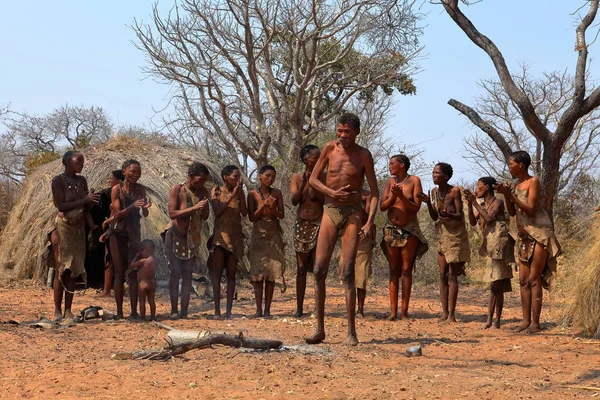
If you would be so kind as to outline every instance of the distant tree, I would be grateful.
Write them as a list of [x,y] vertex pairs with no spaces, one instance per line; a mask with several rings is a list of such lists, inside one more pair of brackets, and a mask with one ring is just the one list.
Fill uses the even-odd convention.
[[[561,174],[561,160],[564,165],[569,162],[564,156],[569,143],[582,143],[579,139],[571,139],[586,123],[582,120],[600,106],[600,87],[593,87],[588,76],[588,44],[586,38],[586,32],[596,19],[599,4],[599,0],[586,0],[579,10],[587,9],[587,13],[581,17],[575,31],[576,44],[575,49],[578,53],[574,75],[571,83],[564,79],[555,79],[562,75],[550,74],[546,76],[546,82],[559,82],[553,87],[565,93],[561,96],[551,95],[544,99],[543,79],[538,81],[527,80],[528,84],[519,84],[507,66],[503,55],[494,42],[480,32],[463,13],[459,6],[459,0],[440,0],[446,12],[474,44],[481,48],[490,58],[497,72],[502,91],[505,95],[518,114],[529,134],[535,138],[537,158],[539,175],[542,186],[542,205],[552,216],[554,199],[559,189]],[[482,128],[506,158],[513,148],[505,136],[482,118],[475,110],[451,98],[450,104]],[[563,100],[564,104],[552,105],[548,99],[552,97]],[[535,95],[541,96],[542,104],[536,103]],[[547,119],[545,112],[551,112],[555,114]],[[590,130],[582,131],[584,139]],[[508,116],[511,122],[516,122],[512,116]],[[538,91],[531,92],[532,87]]]
[[415,59],[420,49],[418,41],[422,29],[418,25],[420,16],[411,0],[314,1],[304,0],[178,0],[167,16],[162,16],[155,4],[153,11],[152,26],[135,21],[133,27],[138,39],[136,45],[147,57],[149,63],[146,69],[148,73],[173,87],[172,104],[177,108],[175,119],[188,125],[189,130],[177,129],[188,135],[180,140],[198,147],[210,140],[209,151],[226,153],[229,158],[241,164],[251,162],[258,167],[275,158],[287,161],[287,167],[293,169],[298,163],[297,153],[304,144],[314,141],[353,100],[359,99],[369,104],[377,92],[392,95],[395,91],[406,95],[416,91],[410,75],[416,70]]

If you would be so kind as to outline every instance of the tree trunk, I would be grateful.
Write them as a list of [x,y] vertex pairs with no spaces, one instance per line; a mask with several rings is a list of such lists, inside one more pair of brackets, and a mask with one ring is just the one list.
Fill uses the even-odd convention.
[[557,192],[560,177],[559,173],[561,149],[556,140],[548,140],[543,147],[542,172],[539,177],[541,186],[540,201],[539,203],[542,208],[548,212],[551,220],[553,220],[553,206],[554,198]]

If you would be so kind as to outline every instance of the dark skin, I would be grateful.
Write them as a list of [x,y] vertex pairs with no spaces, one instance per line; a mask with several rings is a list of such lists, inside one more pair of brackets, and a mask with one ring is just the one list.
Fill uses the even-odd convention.
[[[168,211],[173,225],[181,235],[187,235],[189,227],[191,214],[199,209],[203,220],[207,220],[209,215],[209,195],[208,191],[204,186],[209,176],[204,173],[188,176],[184,186],[190,190],[201,200],[195,205],[188,207],[187,200],[187,195],[184,187],[178,184],[172,186],[169,196]],[[191,290],[193,268],[195,264],[195,258],[193,257],[187,260],[182,260],[174,256],[171,251],[166,253],[169,258],[170,269],[169,284],[169,290],[171,306],[171,319],[183,318],[187,318],[189,302]],[[178,312],[179,290],[179,282],[181,279],[181,313]]]
[[[360,288],[356,288],[357,304],[357,317],[364,318],[364,305],[365,303],[367,290]],[[363,205],[363,211],[362,220],[363,226],[367,221],[369,216],[367,206],[371,204],[371,197],[370,192],[366,190],[361,190],[361,201]],[[368,233],[363,239],[372,242],[373,238],[376,234],[375,230],[376,230],[375,224],[373,224],[370,231]]]
[[[284,206],[282,193],[279,189],[271,188],[276,178],[276,172],[272,170],[267,170],[259,175],[260,188],[253,190],[248,193],[248,217],[252,223],[260,219],[271,220],[284,218]],[[261,317],[270,318],[271,314],[270,310],[274,291],[275,283],[276,282],[264,279],[259,281],[251,281],[254,288],[256,303],[256,312],[255,317]],[[263,311],[263,285],[264,287],[264,314]]]
[[[292,205],[298,206],[297,213],[298,218],[309,221],[321,220],[322,219],[324,198],[322,194],[315,192],[308,183],[312,171],[320,155],[320,151],[316,149],[305,156],[303,160],[306,167],[303,172],[297,173],[292,176],[290,187]],[[313,272],[316,246],[308,253],[300,253],[296,252],[297,268],[296,283],[297,305],[294,316],[298,318],[304,315],[303,309],[306,286],[307,272]]]
[[[95,193],[89,193],[88,188],[87,181],[83,176],[77,175],[82,171],[84,164],[84,159],[83,155],[79,153],[75,153],[72,158],[66,161],[65,166],[64,175],[79,182],[78,190],[70,189],[64,179],[60,176],[55,176],[52,181],[51,186],[53,202],[58,210],[58,216],[61,217],[67,212],[82,207],[86,207],[92,204],[97,204],[99,199],[99,194]],[[74,316],[71,310],[76,281],[76,277],[72,277],[69,270],[65,270],[61,277],[58,272],[54,275],[53,288],[54,310],[54,319],[59,320],[63,318],[73,318]],[[55,229],[50,236],[57,268],[59,267],[59,240],[58,233]],[[65,311],[63,316],[62,309],[63,292],[65,300]]]
[[[523,314],[523,323],[514,331],[528,333],[538,333],[541,329],[540,320],[543,298],[542,274],[548,260],[549,253],[542,245],[536,245],[531,262],[525,263],[518,260],[519,270],[520,291]],[[539,203],[540,197],[540,183],[537,177],[531,176],[528,171],[528,166],[522,163],[518,163],[511,157],[509,161],[509,171],[511,175],[517,177],[519,182],[516,188],[522,190],[529,190],[527,202],[522,201],[517,198],[512,191],[509,183],[498,184],[494,186],[498,192],[504,195],[508,212],[511,216],[515,216],[518,209],[529,217],[533,217],[540,207]],[[519,232],[526,234],[525,230],[519,227]]]
[[[449,220],[460,220],[464,219],[461,195],[459,188],[448,184],[449,177],[443,172],[439,165],[436,165],[433,170],[432,176],[434,184],[438,185],[438,188],[434,188],[431,192],[431,196],[423,193],[419,193],[417,197],[427,204],[430,217],[435,221],[439,220],[443,223]],[[446,260],[445,256],[438,253],[437,257],[440,275],[440,295],[443,311],[439,322],[456,322],[455,311],[458,293],[458,280],[450,265]],[[431,201],[431,197],[436,197],[438,192],[443,201],[439,211],[434,207]]]
[[[468,190],[464,191],[468,206],[469,221],[472,226],[479,225],[482,230],[485,223],[494,221],[498,215],[504,213],[504,202],[493,195],[493,188],[478,180],[476,188],[474,193]],[[502,291],[498,282],[492,282],[488,306],[488,318],[483,328],[488,330],[491,326],[499,330],[504,300],[504,292]],[[484,199],[484,204],[482,207],[475,199]],[[492,318],[496,312],[496,320]]]
[[[371,153],[355,142],[360,131],[348,124],[338,124],[336,130],[338,140],[330,142],[325,145],[309,179],[309,183],[312,188],[325,196],[325,204],[340,206],[360,205],[363,182],[366,177],[372,197],[371,202],[368,206],[369,214],[367,222],[361,227],[362,207],[350,217],[341,232],[343,268],[343,274],[348,322],[348,330],[345,344],[355,346],[358,342],[355,326],[356,293],[354,278],[354,267],[358,245],[360,238],[366,236],[371,229],[377,208],[379,193]],[[317,327],[315,334],[305,339],[308,344],[319,344],[325,339],[324,318],[324,309],[326,293],[325,283],[331,258],[340,233],[329,216],[324,212],[316,248],[315,271],[315,287]],[[327,168],[327,174],[324,183],[319,179]]]
[[138,253],[130,265],[133,270],[137,271],[138,285],[138,294],[140,305],[140,316],[142,320],[146,320],[146,311],[145,304],[147,298],[150,308],[150,320],[155,321],[156,319],[156,310],[155,297],[156,281],[155,276],[158,265],[158,261],[154,256],[154,249],[148,248]]
[[[109,267],[105,269],[104,274],[104,287],[100,297],[110,297],[114,278],[114,268],[111,261]],[[114,176],[111,176],[108,181],[110,188],[120,184],[122,181]],[[106,230],[108,226],[114,219],[111,214],[111,217],[107,218],[102,224],[102,229]],[[106,240],[106,233],[101,235],[99,240],[103,244]]]
[[[148,217],[151,203],[147,198],[145,188],[143,185],[137,183],[141,175],[141,166],[136,164],[131,164],[123,170],[125,177],[123,185],[125,192],[132,193],[137,190],[138,195],[138,199],[128,206],[121,210],[121,202],[119,193],[120,187],[116,186],[112,188],[111,197],[112,202],[111,207],[114,213],[113,218],[117,220],[124,220],[131,212],[141,212],[144,217]],[[117,318],[123,318],[123,309],[124,279],[128,264],[127,258],[127,254],[121,254],[118,244],[118,239],[114,234],[110,238],[111,252],[115,269],[114,291],[117,310]],[[139,318],[137,311],[138,294],[137,271],[131,271],[127,277],[129,285],[131,309],[131,318]]]
[[[232,310],[233,298],[235,290],[235,277],[238,261],[237,257],[220,246],[215,246],[212,257],[212,270],[213,274],[212,278],[215,310],[215,316],[220,318],[220,281],[223,270],[226,270],[227,282],[227,295],[226,318],[232,318]],[[212,190],[211,199],[211,204],[216,218],[220,217],[226,210],[229,203],[235,199],[239,200],[240,208],[240,215],[244,218],[248,214],[243,189],[240,170],[236,169],[228,176],[223,177],[225,184],[218,189],[228,194],[224,202],[220,200],[216,188]]]
[[[382,212],[387,211],[389,221],[396,226],[402,226],[417,219],[417,214],[421,206],[421,200],[418,195],[423,192],[420,179],[415,176],[409,176],[403,163],[393,158],[389,162],[389,170],[392,177],[387,180],[384,189],[380,206]],[[408,310],[412,286],[413,268],[419,243],[419,238],[412,236],[407,239],[407,244],[403,247],[394,247],[386,244],[386,250],[390,271],[389,289],[391,313],[388,319],[394,321],[397,317],[400,276],[402,279],[402,290],[401,319],[408,319]]]

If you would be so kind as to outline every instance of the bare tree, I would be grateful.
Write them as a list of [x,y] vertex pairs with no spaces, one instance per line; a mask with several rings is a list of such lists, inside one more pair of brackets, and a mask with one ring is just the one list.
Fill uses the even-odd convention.
[[[600,0],[588,0],[580,9],[587,9],[587,13],[581,17],[575,31],[576,44],[575,49],[578,53],[571,91],[567,97],[563,96],[564,104],[556,106],[557,110],[554,116],[546,121],[543,109],[536,109],[536,104],[529,87],[520,85],[508,68],[503,55],[494,42],[480,32],[463,13],[459,6],[459,0],[440,0],[446,12],[474,44],[481,48],[490,58],[497,72],[503,91],[514,106],[529,133],[539,144],[539,177],[542,183],[542,206],[552,215],[554,199],[559,189],[562,157],[569,139],[577,133],[577,127],[585,125],[581,120],[600,106],[600,87],[590,88],[587,69],[588,65],[588,44],[586,38],[586,32],[596,18]],[[450,104],[468,117],[486,133],[501,151],[505,158],[512,147],[500,132],[484,121],[475,110],[455,100],[450,100]]]
[[[490,79],[481,81],[480,86],[485,92],[477,99],[475,109],[471,109],[465,105],[453,99],[448,103],[470,118],[472,122],[487,134],[478,134],[465,140],[465,147],[467,151],[467,158],[478,167],[481,172],[496,176],[508,176],[506,159],[513,149],[521,149],[529,152],[533,159],[533,169],[538,176],[543,174],[543,154],[544,142],[529,133],[516,106],[497,79]],[[567,140],[563,147],[558,178],[557,194],[571,190],[572,183],[580,181],[580,176],[597,173],[596,161],[600,155],[600,111],[596,109],[580,118],[573,129],[573,133]],[[573,98],[574,88],[574,78],[565,71],[544,74],[537,80],[529,75],[527,67],[523,66],[520,74],[512,77],[518,86],[528,94],[536,112],[543,124],[552,130],[556,129],[562,114]]]
[[135,21],[133,27],[138,39],[136,45],[150,60],[145,71],[174,87],[172,102],[178,110],[177,119],[190,125],[194,130],[188,132],[202,132],[197,138],[189,135],[184,140],[200,147],[208,137],[212,142],[214,150],[226,152],[230,158],[241,164],[250,161],[259,167],[272,158],[290,160],[292,169],[296,164],[298,151],[305,144],[313,141],[354,98],[371,99],[378,90],[390,95],[395,91],[405,94],[415,91],[410,75],[415,71],[414,61],[420,49],[418,39],[422,29],[417,25],[420,17],[412,0],[367,0],[353,1],[337,0],[325,2],[314,0],[178,0],[168,15],[161,16],[155,4],[151,26]]

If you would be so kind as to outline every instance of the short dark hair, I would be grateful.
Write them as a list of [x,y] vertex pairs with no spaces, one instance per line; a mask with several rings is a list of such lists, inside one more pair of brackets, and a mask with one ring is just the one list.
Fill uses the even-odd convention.
[[315,145],[311,144],[306,144],[300,151],[299,156],[301,161],[304,162],[305,157],[313,151],[315,150],[319,150],[319,147]]
[[137,165],[141,167],[140,162],[134,159],[127,159],[122,165],[122,169],[123,171],[129,167],[129,166],[133,165]]
[[259,175],[264,173],[265,172],[269,170],[276,172],[276,169],[271,165],[267,164],[263,166],[259,169]]
[[194,162],[189,166],[188,171],[188,176],[197,176],[201,174],[204,174],[209,175],[209,171],[207,167],[203,164],[199,162]]
[[403,154],[398,154],[400,155],[395,155],[390,158],[393,159],[394,159],[401,164],[403,164],[407,172],[409,170],[411,163],[410,165],[410,160],[407,156]]
[[360,119],[356,114],[352,113],[345,113],[340,116],[338,120],[338,124],[346,125],[350,125],[353,128],[359,131],[360,131]]
[[111,176],[119,180],[124,181],[125,179],[124,175],[122,170],[116,169],[118,170],[114,170],[111,172]]
[[65,167],[69,161],[70,160],[75,156],[79,154],[82,154],[78,151],[74,150],[70,150],[70,151],[65,152],[62,158],[62,163]]
[[453,169],[451,165],[447,163],[443,162],[440,162],[435,165],[438,166],[439,166],[442,171],[448,178],[449,180],[453,175]]
[[531,164],[531,158],[528,152],[524,151],[515,151],[509,156],[517,163],[523,163],[527,169]]
[[224,180],[226,178],[224,177],[230,176],[235,170],[239,170],[239,167],[235,165],[228,165],[224,167],[221,172],[221,176]]
[[156,249],[156,245],[155,242],[149,239],[146,239],[142,241],[140,245],[143,250],[147,249],[154,250]]
[[487,177],[482,177],[478,179],[478,181],[485,185],[486,185],[489,187],[488,192],[493,195],[494,193],[494,187],[493,187],[497,182],[497,180],[496,179],[492,177],[486,176]]

